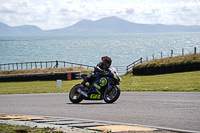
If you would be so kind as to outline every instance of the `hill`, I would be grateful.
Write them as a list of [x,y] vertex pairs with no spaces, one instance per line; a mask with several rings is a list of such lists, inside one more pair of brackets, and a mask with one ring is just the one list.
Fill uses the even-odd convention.
[[85,20],[80,21],[73,25],[65,28],[52,30],[42,30],[36,26],[32,25],[28,25],[12,27],[2,23],[0,23],[0,36],[19,35],[65,35],[94,34],[117,34],[138,33],[155,33],[176,32],[200,32],[200,26],[189,26],[175,25],[171,25],[153,24],[155,25],[147,24],[139,24],[131,22],[115,17],[106,17],[108,18],[103,18],[97,21]]
[[39,28],[37,26],[31,25],[27,25],[21,26],[11,27],[5,24],[0,22],[0,36],[7,36],[14,35],[12,36],[17,35],[15,36],[24,35],[42,35],[43,33],[43,31]]

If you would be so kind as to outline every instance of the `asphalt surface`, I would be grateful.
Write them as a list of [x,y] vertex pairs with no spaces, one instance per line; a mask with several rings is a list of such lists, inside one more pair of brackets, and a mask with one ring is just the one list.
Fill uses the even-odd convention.
[[30,115],[51,116],[66,117],[75,118],[96,120],[117,122],[126,123],[145,125],[162,127],[179,129],[196,131],[200,131],[200,92],[122,92],[120,97],[115,103],[111,104],[107,104],[103,101],[84,101],[79,104],[73,104],[69,101],[68,97],[68,93],[28,94],[1,95],[0,96],[0,114],[25,114]]

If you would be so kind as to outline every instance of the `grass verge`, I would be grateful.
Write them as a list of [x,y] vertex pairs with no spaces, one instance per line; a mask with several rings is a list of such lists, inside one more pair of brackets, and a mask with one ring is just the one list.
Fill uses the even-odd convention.
[[72,80],[70,81],[62,81],[62,86],[63,87],[57,88],[57,81],[38,81],[20,82],[0,82],[0,94],[21,94],[38,93],[54,93],[69,92],[70,89],[76,84],[80,83],[82,81],[80,80]]
[[23,126],[18,126],[7,124],[0,124],[0,133],[64,133],[61,131],[54,131],[54,129],[46,128],[42,129],[34,128]]
[[121,86],[120,86],[123,91],[187,91],[200,92],[200,71],[194,71],[192,72],[175,73],[169,74],[156,75],[146,76],[133,76],[129,74],[130,75],[122,76],[122,78],[123,80]]
[[[191,72],[176,73],[170,74],[157,75],[147,76],[133,76],[130,74],[121,76],[122,78],[122,83],[121,81],[120,87],[122,91],[185,91],[200,92],[200,71],[195,71]],[[72,80],[70,81],[62,81],[62,86],[61,88],[57,88],[57,82],[55,81],[41,81],[21,82],[0,82],[0,94],[19,94],[40,93],[58,93],[69,92],[71,88],[75,85],[79,83],[83,80]]]
[[38,69],[34,69],[18,70],[4,70],[0,71],[0,75],[12,75],[25,74],[29,74],[44,73],[48,73],[63,72],[78,71],[90,71],[82,67],[64,67],[62,68],[48,68]]

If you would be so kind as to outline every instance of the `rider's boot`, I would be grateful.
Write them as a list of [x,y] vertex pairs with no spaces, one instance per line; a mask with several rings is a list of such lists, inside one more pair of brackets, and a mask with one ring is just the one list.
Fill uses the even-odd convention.
[[91,91],[89,90],[89,86],[85,84],[87,83],[85,82],[88,82],[88,79],[86,77],[81,84],[82,90],[86,91],[87,92]]

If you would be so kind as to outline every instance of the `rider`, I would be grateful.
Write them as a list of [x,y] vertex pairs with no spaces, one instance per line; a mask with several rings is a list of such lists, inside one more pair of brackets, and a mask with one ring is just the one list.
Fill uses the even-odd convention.
[[98,63],[93,72],[88,75],[81,84],[81,85],[85,86],[85,83],[89,81],[93,78],[94,78],[97,73],[102,72],[104,73],[109,72],[109,69],[111,65],[112,61],[110,57],[108,56],[103,56],[102,59],[102,61]]

